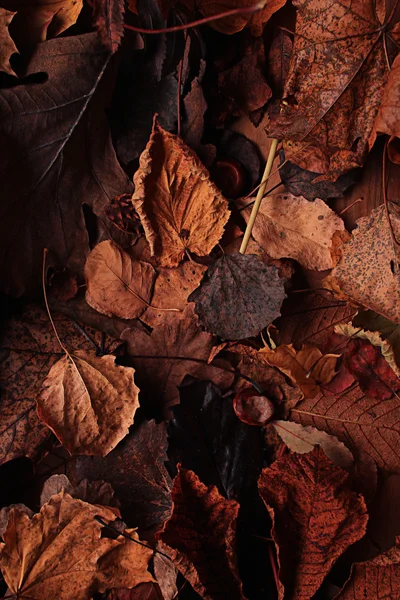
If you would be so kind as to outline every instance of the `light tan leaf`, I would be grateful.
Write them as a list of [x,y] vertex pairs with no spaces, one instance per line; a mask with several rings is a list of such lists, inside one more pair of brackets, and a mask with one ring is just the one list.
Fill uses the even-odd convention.
[[10,35],[8,28],[16,12],[13,12],[0,7],[0,46],[1,50],[0,55],[0,70],[12,75],[16,75],[10,65],[10,58],[13,53],[17,53],[18,51],[13,40]]
[[[334,232],[344,230],[343,220],[338,216],[321,200],[317,199],[312,203],[302,197],[297,197],[290,194],[276,194],[263,199],[252,232],[254,238],[268,255],[275,259],[282,258],[291,258],[296,260],[307,269],[316,270],[325,270],[334,267],[331,254],[332,238]],[[247,222],[250,215],[251,209],[242,212]]]
[[180,138],[164,130],[155,119],[151,136],[145,150],[140,157],[140,166],[134,177],[135,191],[132,197],[132,202],[141,220],[153,256],[157,258],[162,266],[169,267],[177,266],[183,258],[186,250],[202,257],[208,255],[220,239],[229,216],[228,203],[216,186],[210,181],[209,174],[197,157]]
[[[131,588],[142,582],[154,581],[147,569],[152,554],[152,550],[131,542],[120,536],[116,540],[101,536],[102,527],[94,518],[98,516],[108,523],[115,520],[115,514],[107,508],[92,505],[72,498],[62,491],[41,508],[40,512],[31,518],[23,512],[15,509],[10,512],[8,527],[4,535],[5,544],[0,546],[0,568],[11,593],[22,600],[90,600],[95,592],[102,592],[111,587],[124,587]],[[134,531],[126,530],[130,536],[139,539]]]
[[85,263],[86,291],[86,299],[89,305],[99,312],[108,316],[116,316],[126,319],[137,318],[145,311],[151,301],[156,273],[152,265],[142,261],[134,260],[112,241],[108,240],[97,245],[90,253]]
[[276,420],[271,423],[283,441],[291,451],[303,454],[308,453],[317,445],[321,446],[327,456],[335,464],[345,469],[349,469],[354,464],[354,459],[352,454],[346,446],[334,436],[310,426],[303,426],[300,424],[288,421]]
[[300,387],[305,397],[310,398],[316,397],[319,391],[319,384],[324,384],[328,383],[335,377],[337,360],[341,356],[338,354],[324,354],[317,348],[308,344],[304,344],[298,352],[292,344],[279,346],[276,350],[272,350],[267,347],[263,348],[260,352],[268,363],[272,366],[276,367],[290,378],[295,383]]
[[114,497],[114,491],[111,485],[104,481],[89,481],[85,478],[77,485],[73,485],[65,474],[54,474],[45,481],[40,496],[40,506],[48,502],[52,496],[56,495],[63,490],[73,497],[92,504],[101,505],[109,507],[114,506],[118,506],[118,502]]
[[139,406],[138,397],[139,390],[134,381],[134,369],[116,365],[114,356],[110,355],[99,357],[93,352],[78,351],[64,357],[54,364],[44,382],[42,391],[37,399],[37,409],[39,416],[53,431],[70,453],[106,456],[128,432],[129,426],[133,423],[135,412]]

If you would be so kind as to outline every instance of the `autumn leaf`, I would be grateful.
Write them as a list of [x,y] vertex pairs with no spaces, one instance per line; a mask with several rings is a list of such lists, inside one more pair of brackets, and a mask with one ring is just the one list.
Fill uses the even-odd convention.
[[[255,240],[269,256],[276,259],[285,257],[295,259],[306,269],[323,270],[331,269],[334,265],[331,252],[332,246],[332,237],[335,232],[344,230],[343,222],[323,201],[318,199],[313,202],[308,201],[302,197],[296,197],[290,194],[277,194],[263,199],[252,233]],[[252,212],[248,209],[243,212],[246,222]]]
[[400,539],[397,538],[395,546],[386,552],[370,560],[360,563],[354,563],[348,580],[340,593],[335,598],[335,600],[356,600],[363,598],[397,598],[400,594]]
[[82,456],[77,457],[72,475],[79,481],[87,477],[91,481],[104,479],[111,484],[121,504],[121,509],[132,525],[145,529],[157,526],[159,529],[171,513],[171,501],[170,494],[172,482],[165,465],[167,458],[166,450],[167,446],[167,436],[165,423],[157,424],[153,421],[145,421],[129,433],[112,452],[103,458]]
[[228,340],[236,340],[257,335],[280,314],[280,307],[285,297],[284,280],[280,279],[277,268],[264,265],[255,255],[234,254],[224,255],[209,267],[199,287],[188,298],[189,302],[196,302],[195,311],[206,330]]
[[369,142],[371,148],[375,140],[377,135],[382,133],[391,136],[388,146],[388,154],[391,160],[398,164],[399,160],[398,153],[393,149],[395,138],[400,138],[400,121],[395,108],[398,104],[400,91],[400,57],[397,56],[392,65],[384,91],[381,103],[374,125]]
[[[324,287],[332,289],[338,297],[346,299],[375,311],[396,322],[400,321],[400,290],[398,284],[398,276],[395,271],[398,260],[391,236],[390,229],[384,207],[382,206],[371,211],[370,215],[363,217],[357,221],[358,227],[353,231],[351,239],[341,247],[341,259],[330,275],[323,282]],[[400,236],[400,224],[398,208],[391,204],[390,213],[391,222],[396,235]]]
[[290,345],[281,345],[276,350],[272,350],[267,347],[260,350],[263,359],[270,365],[278,368],[300,387],[305,397],[314,398],[320,390],[319,385],[329,383],[337,375],[336,364],[340,354],[323,354],[317,347],[307,344],[297,351],[292,344]]
[[233,400],[233,408],[236,415],[242,422],[254,426],[265,426],[273,417],[275,410],[274,403],[266,396],[257,391],[252,385],[247,388],[239,390]]
[[213,343],[212,335],[201,331],[193,314],[193,309],[189,305],[183,313],[165,313],[163,322],[149,335],[142,330],[130,328],[121,333],[121,339],[127,343],[127,349],[131,363],[136,368],[137,382],[141,391],[140,398],[142,407],[150,417],[161,417],[169,407],[179,402],[179,396],[178,387],[185,375],[191,375],[203,379],[208,379],[224,388],[229,387],[233,379],[233,375],[206,363],[210,355]]
[[111,53],[115,53],[119,46],[124,32],[124,19],[125,5],[123,0],[94,0],[93,22],[97,29],[101,42]]
[[9,33],[8,28],[16,13],[0,7],[0,36],[1,44],[0,67],[0,71],[3,71],[11,75],[15,75],[15,74],[10,64],[10,58],[14,53],[18,52],[14,42]]
[[40,507],[50,501],[51,498],[63,491],[67,493],[74,498],[81,500],[88,503],[110,507],[119,507],[121,503],[114,497],[114,491],[110,483],[103,481],[95,481],[91,482],[84,478],[79,484],[74,486],[65,474],[54,474],[45,481],[40,496]]
[[174,483],[172,494],[173,504],[173,513],[158,536],[162,543],[162,547],[172,559],[178,569],[189,582],[195,591],[207,600],[228,598],[244,600],[241,583],[237,573],[235,550],[235,523],[240,505],[235,500],[227,500],[222,497],[215,486],[206,487],[192,471],[180,468]]
[[130,194],[122,194],[112,199],[110,203],[105,208],[105,213],[107,217],[116,227],[122,231],[130,234],[132,242],[135,242],[143,233],[140,223],[140,220],[132,205]]
[[368,519],[367,509],[363,498],[350,490],[346,483],[348,479],[347,473],[335,465],[327,458],[322,449],[317,446],[310,453],[303,455],[291,454],[275,462],[271,467],[264,469],[259,480],[259,492],[273,520],[272,535],[277,548],[279,565],[279,600],[285,600],[301,598],[311,599],[320,586],[332,566],[345,550],[364,535]]
[[[15,509],[10,513],[8,526],[4,536],[4,544],[0,544],[0,567],[10,591],[22,600],[72,600],[90,600],[94,591],[104,591],[110,587],[133,587],[140,583],[154,580],[146,568],[152,555],[152,550],[128,541],[120,535],[116,540],[101,536],[102,526],[94,519],[99,516],[108,523],[115,520],[115,514],[108,508],[90,505],[61,492],[42,507],[39,513],[30,518],[24,513]],[[131,530],[127,530],[127,534],[138,540],[137,534]]]
[[158,259],[161,266],[172,267],[178,266],[187,251],[202,256],[208,255],[220,239],[229,216],[227,202],[216,187],[210,180],[208,173],[194,153],[176,136],[167,132],[160,126],[155,117],[150,140],[140,158],[140,166],[134,177],[135,191],[132,197],[133,206],[139,214],[152,255]]
[[[386,318],[371,311],[365,310],[359,310],[353,321],[353,327],[358,329],[361,328],[367,333],[380,338],[382,346],[381,345],[382,352],[388,362],[396,373],[400,368],[400,326]],[[394,366],[392,356],[394,356],[395,365]],[[368,337],[373,344],[372,337]]]
[[88,256],[85,265],[86,289],[86,300],[94,309],[108,316],[116,316],[126,319],[132,319],[141,316],[150,304],[156,277],[156,273],[153,267],[148,263],[132,259],[130,255],[117,246],[114,242],[107,240],[97,245]]
[[308,170],[326,174],[325,178],[335,179],[345,171],[363,164],[367,151],[373,146],[371,135],[382,99],[388,75],[387,44],[398,39],[398,26],[392,12],[389,18],[385,13],[385,2],[376,3],[370,0],[349,6],[339,3],[326,3],[319,0],[295,0],[297,10],[296,29],[291,64],[286,82],[281,112],[268,128],[269,135],[284,139],[285,157]]
[[[41,72],[48,73],[43,83],[28,83],[0,91],[2,121],[0,159],[3,169],[3,192],[1,228],[1,278],[3,290],[19,296],[26,290],[37,287],[40,282],[44,246],[50,249],[48,265],[68,266],[72,273],[81,273],[90,245],[82,204],[90,211],[102,216],[104,207],[118,192],[129,191],[131,184],[119,165],[112,147],[104,110],[107,91],[100,86],[109,58],[94,33],[81,36],[60,38],[39,44],[29,64],[28,74]],[[97,226],[98,235],[106,229],[99,220]],[[8,142],[11,129],[13,142]],[[91,98],[96,98],[96,103],[90,103]]]

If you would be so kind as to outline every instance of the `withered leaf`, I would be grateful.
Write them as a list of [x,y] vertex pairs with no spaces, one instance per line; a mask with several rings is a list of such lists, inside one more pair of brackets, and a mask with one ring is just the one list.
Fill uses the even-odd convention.
[[206,487],[192,471],[180,468],[174,483],[172,494],[173,504],[173,513],[158,536],[162,542],[162,546],[174,562],[177,568],[197,592],[206,600],[215,600],[229,598],[236,600],[244,600],[241,583],[236,570],[235,541],[235,524],[240,504],[233,500],[227,500],[221,496],[215,486]]
[[[41,83],[26,83],[13,88],[1,90],[1,148],[0,155],[3,196],[0,234],[2,241],[0,261],[2,288],[15,296],[40,284],[44,246],[50,249],[49,257],[63,267],[68,266],[72,273],[81,272],[89,247],[89,239],[82,206],[98,215],[103,215],[104,207],[115,194],[130,191],[131,184],[119,165],[110,141],[104,108],[107,102],[108,83],[103,77],[110,55],[102,49],[95,33],[86,35],[54,39],[38,45],[30,62],[27,74],[42,72],[47,73],[47,80]],[[106,227],[98,222],[99,235]],[[96,103],[89,102],[95,97]]]
[[166,428],[164,423],[158,425],[153,421],[145,421],[138,428],[134,428],[124,440],[106,458],[80,456],[76,459],[70,477],[79,481],[85,477],[91,481],[106,479],[112,486],[121,504],[122,515],[133,525],[146,529],[156,526],[160,527],[170,515],[171,505],[170,491],[172,486],[172,482],[165,467],[167,440]]
[[[351,239],[343,245],[341,259],[330,275],[324,280],[323,286],[333,290],[337,296],[354,302],[381,314],[387,318],[396,322],[400,322],[400,290],[397,271],[399,258],[391,237],[390,229],[385,212],[384,205],[371,211],[370,215],[361,218],[357,222],[358,227],[353,231]],[[400,237],[400,221],[398,208],[393,204],[390,209],[390,217],[395,234]]]
[[18,52],[14,42],[9,33],[8,28],[9,25],[16,13],[0,7],[0,41],[1,45],[0,62],[0,71],[4,71],[14,76],[14,72],[10,64],[10,58],[13,53]]
[[74,486],[65,474],[55,474],[48,478],[45,482],[41,491],[40,498],[40,506],[50,501],[51,497],[58,494],[63,490],[74,498],[81,500],[88,503],[110,507],[119,506],[119,502],[114,496],[114,491],[110,483],[103,481],[96,481],[90,482],[84,478],[78,485]]
[[400,596],[400,538],[397,538],[395,546],[386,552],[370,560],[360,563],[353,564],[350,576],[342,590],[335,598],[335,600],[357,600],[363,598],[387,598],[393,599]]
[[165,312],[163,321],[150,335],[139,329],[126,329],[121,335],[121,339],[126,342],[131,364],[136,368],[136,379],[141,391],[140,396],[141,406],[149,417],[162,417],[170,406],[179,403],[179,395],[178,388],[185,375],[190,375],[203,379],[207,379],[224,388],[228,387],[233,381],[232,374],[207,363],[210,356],[213,343],[213,336],[200,330],[190,306],[185,309],[184,313],[177,313]]
[[400,86],[400,56],[397,56],[392,65],[388,78],[386,87],[384,91],[379,111],[375,120],[374,127],[370,141],[371,147],[378,133],[383,133],[391,136],[388,147],[388,154],[393,162],[399,162],[398,157],[396,152],[392,152],[392,143],[394,139],[400,137],[400,122],[396,108],[399,102]]
[[[302,197],[296,197],[290,194],[276,194],[263,199],[252,232],[253,237],[269,256],[276,259],[285,257],[297,260],[304,268],[314,270],[324,270],[331,269],[334,265],[331,254],[333,233],[344,230],[343,221],[320,199],[310,202]],[[246,209],[243,213],[247,221],[250,215],[250,209]]]
[[180,389],[180,404],[173,409],[174,418],[169,425],[169,444],[168,455],[175,464],[179,462],[183,467],[193,470],[206,485],[215,484],[220,493],[229,498],[237,499],[243,491],[255,484],[261,471],[263,460],[263,444],[261,431],[242,422],[236,417],[230,398],[223,398],[219,389],[209,382],[196,382],[189,385],[183,385]]
[[[365,310],[359,310],[353,321],[353,326],[358,330],[360,327],[368,333],[379,336],[383,342],[382,345],[382,351],[386,359],[396,372],[400,367],[400,326],[386,318],[371,311]],[[393,351],[396,368],[392,363],[392,358],[389,357]]]
[[113,355],[96,356],[95,352],[78,351],[66,355],[53,365],[43,384],[43,389],[37,399],[37,409],[39,417],[48,425],[71,454],[107,455],[128,432],[130,426],[133,422],[135,413],[139,405],[138,396],[139,390],[134,381],[134,369],[117,365]]
[[387,23],[385,13],[386,3],[370,0],[350,5],[339,3],[322,3],[318,0],[296,0],[295,4],[297,8],[296,29],[292,58],[284,92],[284,101],[280,114],[267,130],[270,136],[283,138],[287,158],[304,168],[320,173],[326,173],[329,178],[336,179],[341,173],[363,164],[364,159],[373,142],[370,138],[381,101],[386,82],[388,69],[385,50],[389,37],[398,40],[398,25],[394,17]]
[[[115,521],[115,514],[109,509],[88,504],[61,492],[44,505],[39,513],[30,518],[24,513],[16,509],[10,512],[8,526],[4,536],[5,543],[0,545],[0,567],[10,591],[22,600],[53,600],[57,597],[61,600],[89,600],[95,591],[103,591],[111,587],[133,587],[141,582],[154,581],[147,569],[152,554],[152,550],[131,542],[120,536],[116,539],[101,537],[102,526],[94,519],[97,515],[107,522]],[[137,533],[128,529],[127,534],[138,539]]]
[[195,311],[199,317],[201,324],[209,331],[224,339],[235,340],[257,335],[265,327],[280,315],[280,307],[285,297],[284,280],[280,279],[278,271],[275,267],[265,265],[254,255],[235,254],[224,255],[209,267],[199,287],[189,296],[188,301],[196,303]]
[[[50,368],[60,359],[62,353],[47,314],[42,308],[32,305],[26,307],[21,314],[13,317],[3,325],[0,338],[0,384],[1,388],[0,405],[0,462],[5,462],[19,456],[28,456],[34,458],[40,445],[50,432],[38,418],[36,412],[36,399],[40,392],[43,381]],[[71,320],[63,316],[54,314],[53,319],[59,335],[66,346],[80,350],[91,350],[92,346]],[[91,331],[94,341],[100,343],[102,334]]]
[[172,267],[179,265],[187,250],[200,256],[208,255],[220,239],[229,216],[228,204],[216,186],[210,181],[208,173],[197,157],[184,143],[180,138],[167,132],[160,126],[155,117],[150,140],[140,158],[140,166],[134,177],[135,191],[132,197],[132,202],[140,217],[152,253],[159,261],[161,266]]
[[302,455],[290,454],[275,462],[271,467],[264,469],[259,480],[259,492],[273,520],[272,536],[277,547],[279,566],[279,600],[311,599],[320,586],[333,564],[346,549],[364,535],[368,519],[367,509],[363,498],[350,490],[347,482],[348,474],[329,460],[318,445],[310,453]]
[[112,54],[117,50],[124,32],[124,20],[125,4],[123,0],[95,0],[94,5],[93,22],[96,27],[102,43]]
[[86,290],[86,299],[89,305],[96,310],[108,316],[116,316],[126,319],[138,318],[147,309],[151,301],[156,273],[153,267],[148,263],[134,259],[111,240],[107,240],[97,245],[90,253],[85,264]]

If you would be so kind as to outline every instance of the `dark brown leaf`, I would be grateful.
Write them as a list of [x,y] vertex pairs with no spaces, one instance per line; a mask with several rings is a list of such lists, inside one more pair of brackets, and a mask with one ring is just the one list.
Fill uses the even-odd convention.
[[113,53],[118,49],[124,32],[124,19],[125,5],[124,0],[95,0],[94,3],[93,22],[97,29],[102,43],[106,49]]

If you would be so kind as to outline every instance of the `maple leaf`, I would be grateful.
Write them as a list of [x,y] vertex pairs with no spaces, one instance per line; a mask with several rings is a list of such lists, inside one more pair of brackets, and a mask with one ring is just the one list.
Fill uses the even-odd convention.
[[262,467],[263,454],[262,435],[260,431],[241,422],[236,416],[231,402],[221,396],[221,391],[211,383],[195,381],[190,385],[183,385],[180,389],[180,404],[173,408],[173,418],[169,425],[169,442],[168,455],[175,464],[181,463],[183,467],[193,470],[206,485],[216,485],[220,493],[229,498],[239,499],[242,492],[256,483]]
[[244,600],[241,583],[236,571],[235,542],[235,523],[240,505],[235,500],[227,500],[221,496],[215,486],[206,487],[192,471],[180,468],[172,489],[173,512],[163,529],[157,536],[162,542],[162,547],[172,559],[178,569],[196,591],[206,600],[214,600],[228,598]]
[[[358,227],[353,231],[351,239],[342,246],[340,261],[329,276],[323,282],[324,286],[334,291],[337,296],[369,308],[396,322],[400,321],[400,290],[398,284],[398,275],[394,272],[398,260],[396,256],[384,205],[371,211],[370,215],[363,217],[357,221]],[[390,219],[396,235],[400,235],[400,227],[399,210],[393,204],[390,209]]]
[[398,26],[392,14],[386,19],[384,1],[367,0],[357,4],[327,3],[318,0],[295,0],[297,9],[296,32],[290,68],[285,87],[281,112],[268,129],[269,136],[284,138],[285,156],[303,168],[320,173],[326,173],[325,178],[335,179],[343,172],[362,165],[365,157],[373,142],[370,138],[386,84],[388,69],[386,49],[391,40],[398,41]]
[[98,357],[94,352],[78,351],[68,353],[52,366],[43,384],[43,389],[37,399],[37,409],[39,417],[49,426],[70,453],[106,456],[128,432],[129,426],[133,423],[135,412],[139,406],[138,397],[139,389],[134,382],[134,368],[116,365],[114,356],[108,355]]
[[[0,158],[4,177],[1,228],[2,248],[0,258],[2,287],[8,292],[17,295],[40,284],[43,247],[49,248],[51,261],[69,267],[72,273],[81,272],[89,247],[89,240],[82,204],[99,215],[103,215],[104,205],[119,192],[130,190],[131,184],[117,162],[110,140],[104,111],[108,83],[105,79],[100,86],[110,55],[101,48],[95,33],[52,40],[38,46],[29,64],[28,73],[47,72],[47,80],[41,83],[28,83],[0,91],[2,120]],[[106,227],[98,220],[97,227],[99,235]],[[91,98],[96,98],[96,103],[90,103]],[[71,199],[71,187],[75,192]]]
[[139,329],[127,329],[121,335],[121,339],[127,343],[127,348],[131,363],[136,368],[137,382],[141,391],[140,398],[142,407],[150,417],[159,417],[165,413],[170,406],[179,403],[179,396],[178,387],[185,375],[191,375],[203,379],[208,379],[224,388],[229,387],[233,379],[232,373],[227,373],[222,369],[218,369],[211,364],[207,364],[213,344],[213,336],[199,329],[191,307],[185,309],[184,313],[164,313],[164,321],[150,335]]
[[[42,507],[39,513],[30,518],[25,513],[15,509],[10,512],[8,526],[4,536],[5,543],[0,545],[0,568],[11,593],[22,600],[53,600],[57,597],[61,600],[89,600],[95,591],[104,591],[110,587],[133,587],[141,582],[154,581],[147,569],[153,550],[128,541],[120,535],[117,539],[101,537],[102,526],[94,519],[100,517],[107,522],[115,521],[115,514],[105,507],[94,506],[73,498],[62,491]],[[137,534],[130,529],[125,532],[135,539],[139,539]]]
[[195,311],[204,327],[209,331],[224,339],[235,340],[257,335],[280,314],[279,309],[285,297],[284,286],[284,280],[280,279],[278,271],[275,267],[266,266],[255,255],[234,254],[224,255],[209,267],[199,287],[189,296],[188,301],[196,304]]
[[113,242],[108,240],[97,245],[88,256],[85,265],[86,289],[86,300],[94,309],[108,316],[114,315],[126,319],[132,319],[141,316],[150,304],[156,275],[154,268],[148,263],[133,259]]
[[171,507],[170,491],[173,483],[164,465],[168,458],[166,453],[167,441],[166,427],[163,423],[158,425],[153,421],[144,421],[138,428],[134,428],[124,440],[109,454],[105,458],[80,456],[76,458],[73,469],[73,477],[79,481],[85,477],[92,481],[104,479],[111,484],[120,502],[124,517],[129,519],[130,524],[146,529],[156,526],[160,527],[170,515]]
[[1,43],[0,66],[0,71],[3,71],[11,75],[15,75],[15,74],[10,64],[10,56],[18,51],[14,42],[9,33],[8,28],[16,13],[0,7],[0,37]]
[[103,45],[112,53],[116,52],[120,44],[124,31],[124,19],[125,5],[123,0],[94,0],[93,22],[97,30]]
[[357,600],[363,598],[396,598],[400,596],[400,538],[397,538],[395,546],[386,552],[370,560],[360,563],[355,562],[352,566],[350,577],[339,594],[335,596],[335,600]]
[[[42,308],[32,305],[26,307],[21,314],[11,318],[3,325],[0,340],[0,383],[1,387],[0,410],[0,462],[5,462],[19,456],[34,457],[40,445],[50,433],[37,417],[36,410],[36,399],[40,392],[45,375],[60,358],[62,353],[47,315]],[[91,350],[92,346],[71,320],[59,315],[54,315],[53,319],[58,332],[66,346],[81,350]],[[94,340],[100,343],[101,333],[91,332]]]
[[[295,259],[306,269],[322,270],[331,269],[334,265],[331,252],[333,234],[337,231],[344,231],[344,223],[323,201],[318,199],[311,203],[302,197],[296,197],[290,194],[277,194],[263,199],[252,232],[253,237],[256,241],[269,256],[275,259],[284,257]],[[250,209],[246,209],[243,213],[246,221],[250,218]]]
[[215,185],[210,181],[208,173],[194,153],[176,136],[167,132],[160,126],[155,117],[150,140],[140,158],[140,166],[134,177],[135,191],[132,197],[133,205],[140,217],[151,252],[159,261],[161,266],[172,267],[179,265],[187,250],[201,256],[208,255],[220,239],[229,216],[228,204]]
[[320,586],[333,564],[346,549],[364,535],[368,519],[367,509],[363,497],[351,491],[346,483],[348,479],[348,474],[329,460],[318,445],[310,453],[303,455],[291,454],[277,461],[270,467],[263,470],[259,480],[259,491],[273,521],[272,536],[277,547],[279,566],[279,600],[311,599]]

